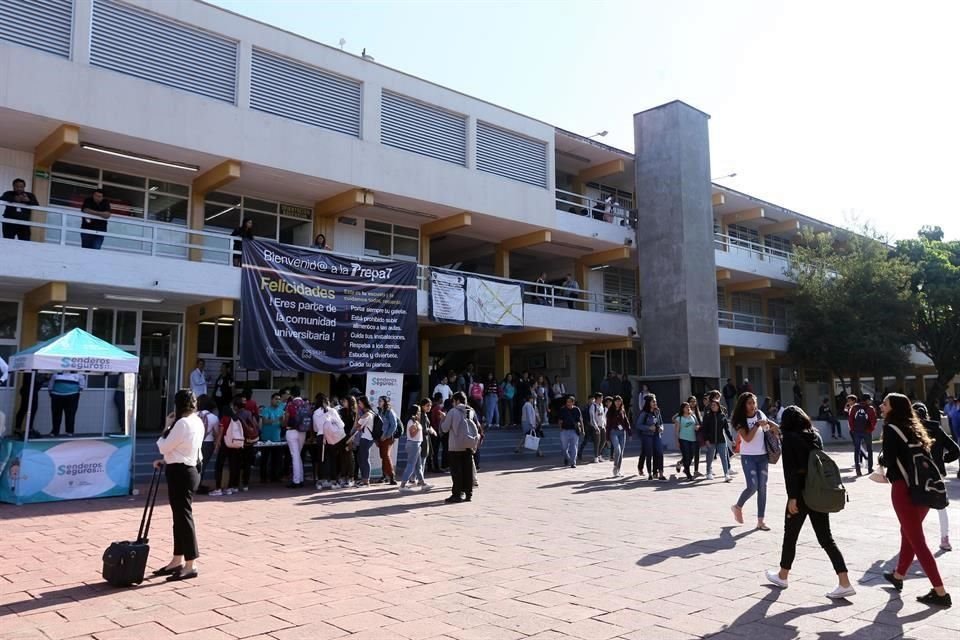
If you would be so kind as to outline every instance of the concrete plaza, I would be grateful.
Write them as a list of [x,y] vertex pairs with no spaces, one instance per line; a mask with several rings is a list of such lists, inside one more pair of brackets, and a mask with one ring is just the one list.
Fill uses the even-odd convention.
[[[810,527],[804,530],[789,589],[783,591],[763,584],[762,570],[778,566],[785,497],[781,467],[772,468],[768,516],[771,532],[754,531],[755,499],[745,508],[746,526],[736,526],[728,509],[742,488],[742,475],[732,481],[648,483],[634,476],[612,480],[608,463],[559,468],[529,455],[495,469],[483,469],[473,503],[444,505],[450,478],[433,476],[434,492],[403,494],[385,487],[319,492],[255,487],[248,493],[222,498],[199,497],[195,505],[202,554],[199,579],[175,583],[154,579],[132,589],[110,589],[100,579],[101,553],[111,541],[135,535],[144,496],[16,507],[0,504],[0,638],[7,640],[84,638],[150,640],[154,638],[316,640],[337,638],[495,640],[742,638],[785,640],[796,638],[956,640],[960,635],[960,609],[934,610],[914,601],[931,586],[916,566],[901,595],[885,586],[880,573],[890,568],[899,548],[898,525],[889,502],[889,487],[849,477],[850,506],[832,521],[858,593],[848,601],[831,602],[823,595],[836,581]],[[151,534],[151,569],[167,561],[171,546],[170,511],[162,494]],[[960,551],[937,555],[949,589],[960,598]],[[937,518],[932,513],[925,522],[930,545],[937,546]],[[960,543],[960,509],[950,506],[955,543]],[[625,460],[625,471],[635,472],[636,457]],[[846,451],[837,456],[848,476]]]

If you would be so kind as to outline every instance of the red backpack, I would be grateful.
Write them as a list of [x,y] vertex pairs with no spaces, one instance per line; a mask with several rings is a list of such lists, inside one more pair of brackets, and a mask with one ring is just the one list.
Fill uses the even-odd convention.
[[477,382],[471,384],[469,392],[471,399],[478,400],[483,400],[483,385]]

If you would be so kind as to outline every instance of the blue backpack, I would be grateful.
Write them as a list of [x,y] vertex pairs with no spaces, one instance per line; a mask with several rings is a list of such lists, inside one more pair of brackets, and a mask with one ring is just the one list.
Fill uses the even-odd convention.
[[289,427],[295,429],[300,432],[309,432],[312,428],[312,407],[309,402],[304,400],[296,409],[296,414],[290,420]]

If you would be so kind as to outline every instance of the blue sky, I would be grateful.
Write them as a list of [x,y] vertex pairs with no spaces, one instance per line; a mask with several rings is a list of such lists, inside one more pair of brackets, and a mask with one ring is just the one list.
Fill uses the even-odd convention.
[[381,63],[585,135],[608,129],[607,143],[633,150],[632,113],[678,98],[711,114],[712,175],[739,174],[725,185],[836,224],[869,223],[896,238],[912,237],[920,225],[941,225],[950,239],[960,239],[957,172],[960,167],[960,86],[958,82],[960,3],[945,0],[910,3],[796,1],[616,0],[580,1],[375,1],[213,0],[214,4],[336,47],[342,37],[347,51],[357,54],[364,48]]

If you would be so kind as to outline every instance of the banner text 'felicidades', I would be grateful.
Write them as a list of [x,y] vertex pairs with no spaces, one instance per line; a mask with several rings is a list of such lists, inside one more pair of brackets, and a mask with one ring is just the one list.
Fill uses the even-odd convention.
[[383,280],[388,280],[391,276],[393,269],[392,267],[380,269],[364,266],[357,263],[351,263],[349,267],[345,265],[329,264],[323,261],[301,258],[295,258],[277,253],[265,248],[263,255],[266,261],[296,269],[304,269],[333,274],[348,275],[372,281]]

